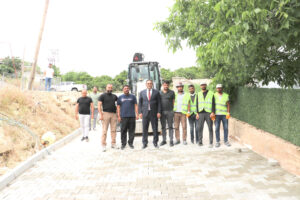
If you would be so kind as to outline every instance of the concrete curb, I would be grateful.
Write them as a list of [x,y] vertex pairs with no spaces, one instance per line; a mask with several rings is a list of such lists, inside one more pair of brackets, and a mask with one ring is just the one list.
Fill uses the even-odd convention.
[[11,171],[7,173],[0,177],[0,191],[6,187],[14,180],[23,173],[30,168],[38,161],[49,155],[54,151],[58,149],[71,141],[76,137],[80,135],[80,129],[78,129],[66,136],[60,140],[51,145],[46,148],[45,148],[28,158],[28,159],[21,163]]

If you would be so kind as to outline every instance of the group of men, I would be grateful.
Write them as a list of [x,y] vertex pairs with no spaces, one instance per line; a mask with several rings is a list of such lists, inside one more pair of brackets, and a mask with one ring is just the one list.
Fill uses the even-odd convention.
[[[153,132],[153,144],[156,149],[167,144],[167,128],[169,135],[169,144],[171,147],[181,143],[180,132],[179,128],[182,127],[182,143],[187,146],[187,121],[189,122],[191,143],[195,143],[203,147],[203,131],[205,120],[207,124],[209,132],[209,147],[213,148],[213,121],[215,121],[216,147],[220,147],[220,124],[223,123],[224,135],[224,145],[231,146],[228,140],[228,120],[230,117],[229,95],[223,92],[222,84],[218,84],[215,92],[207,90],[207,85],[205,82],[201,83],[201,91],[196,94],[194,85],[188,85],[188,93],[184,93],[184,85],[180,83],[176,85],[177,93],[169,88],[169,82],[164,80],[161,92],[154,89],[152,80],[146,80],[146,89],[140,92],[138,96],[138,103],[136,96],[130,93],[130,86],[127,85],[123,86],[123,94],[118,97],[112,93],[113,89],[113,85],[108,83],[105,93],[99,95],[95,86],[92,93],[88,98],[86,90],[82,91],[82,96],[77,100],[76,111],[76,119],[80,118],[80,123],[83,135],[81,141],[88,140],[88,133],[91,128],[96,129],[97,114],[102,122],[102,150],[106,152],[106,139],[109,126],[111,134],[111,147],[116,149],[116,134],[117,120],[121,125],[121,150],[125,149],[127,144],[133,149],[134,136],[135,134],[136,120],[142,119],[143,131],[142,137],[143,149],[147,148],[148,144],[148,131],[150,122]],[[162,130],[162,142],[158,145],[159,140],[158,125],[159,118],[160,119]],[[173,139],[173,129],[175,129],[175,142]],[[91,119],[93,119],[94,123],[92,128]],[[127,132],[128,134],[128,143],[127,140]]]

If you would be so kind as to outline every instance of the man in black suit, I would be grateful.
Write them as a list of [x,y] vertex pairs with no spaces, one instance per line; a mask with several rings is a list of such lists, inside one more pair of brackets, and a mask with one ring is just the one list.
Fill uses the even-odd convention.
[[157,144],[159,139],[158,136],[158,118],[160,118],[161,114],[161,100],[159,91],[152,88],[153,86],[153,81],[148,79],[146,83],[147,89],[144,90],[140,92],[139,99],[139,116],[142,120],[143,128],[143,148],[144,150],[147,146],[148,142],[148,133],[149,123],[151,122],[152,127],[153,131],[153,143],[156,149],[157,147],[158,149],[158,144]]

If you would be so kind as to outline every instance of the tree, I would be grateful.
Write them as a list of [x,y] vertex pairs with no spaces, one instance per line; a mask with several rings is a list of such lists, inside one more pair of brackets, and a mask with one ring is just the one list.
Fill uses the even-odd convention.
[[193,66],[193,67],[184,68],[180,68],[176,70],[175,69],[174,75],[179,77],[183,77],[189,79],[194,79],[207,78],[206,74],[205,74],[203,69],[201,67],[197,67]]
[[[1,75],[3,73],[13,73],[15,72],[12,59],[8,57],[7,57],[2,60],[2,64],[0,64],[0,71]],[[14,58],[14,60],[15,66],[17,71],[20,71],[21,69],[22,62],[21,59],[17,58]]]
[[169,69],[161,68],[160,73],[161,71],[161,78],[164,80],[172,81],[172,77],[174,77],[174,72],[173,72]]
[[57,77],[61,77],[60,68],[55,65],[52,65],[52,67],[54,71],[54,76]]
[[188,45],[196,50],[199,65],[204,67],[209,76],[213,78],[214,82],[219,82],[224,84],[228,88],[233,88],[247,84],[254,84],[258,81],[263,81],[263,84],[267,84],[272,81],[277,81],[282,87],[290,87],[300,82],[300,5],[299,0],[281,0],[277,1],[273,0],[266,1],[262,0],[192,0],[188,1],[180,0],[176,0],[166,21],[157,23],[156,28],[159,31],[166,37],[166,41],[170,49],[174,51],[181,48],[181,41],[186,40]]
[[127,70],[123,70],[120,74],[116,75],[113,81],[116,91],[117,90],[121,91],[124,85],[127,84],[127,74],[128,74]]

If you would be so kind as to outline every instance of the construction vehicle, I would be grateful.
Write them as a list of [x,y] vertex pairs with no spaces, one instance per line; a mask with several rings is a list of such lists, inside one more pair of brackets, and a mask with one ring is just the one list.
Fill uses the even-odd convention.
[[[129,64],[128,71],[128,83],[130,87],[132,95],[133,94],[137,97],[137,101],[139,99],[139,95],[142,90],[146,89],[146,81],[148,80],[152,80],[153,82],[153,88],[159,90],[161,89],[161,85],[162,83],[160,73],[160,66],[158,62],[154,61],[144,61],[144,55],[141,53],[135,53],[133,58],[133,62]],[[142,121],[140,118],[136,123],[136,128],[135,133],[142,133]],[[158,132],[161,132],[161,125],[159,120],[158,127]],[[151,124],[149,127],[149,133],[154,131],[152,129]]]

